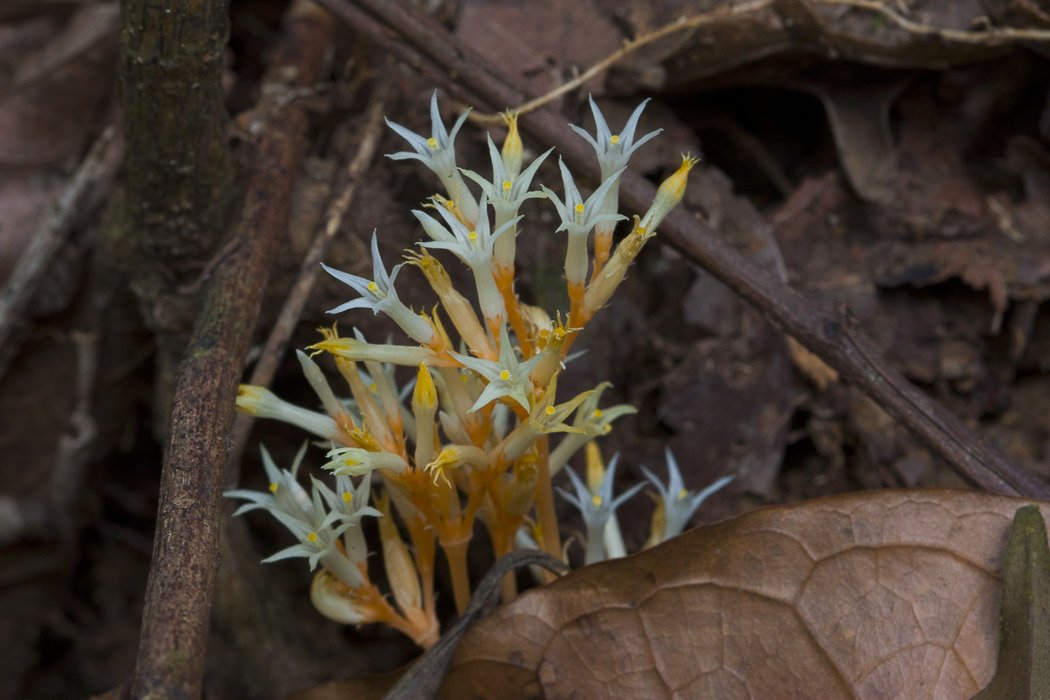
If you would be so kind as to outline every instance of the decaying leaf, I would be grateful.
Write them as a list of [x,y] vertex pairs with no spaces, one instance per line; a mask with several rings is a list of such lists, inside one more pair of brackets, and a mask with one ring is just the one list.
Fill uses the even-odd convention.
[[995,670],[1000,569],[1010,519],[1022,500],[976,493],[932,490],[868,492],[758,510],[722,524],[694,530],[659,547],[628,558],[584,568],[547,587],[527,593],[466,633],[440,695],[449,698],[492,697],[862,697],[969,698],[990,680]]

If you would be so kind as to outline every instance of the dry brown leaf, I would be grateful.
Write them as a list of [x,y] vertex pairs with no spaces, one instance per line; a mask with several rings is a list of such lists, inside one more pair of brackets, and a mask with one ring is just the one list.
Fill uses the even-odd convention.
[[956,698],[973,696],[995,673],[1001,565],[1011,516],[1024,501],[970,491],[872,491],[755,511],[728,522],[690,532],[659,547],[628,558],[581,569],[550,586],[527,593],[466,633],[441,692],[443,698],[580,697],[861,697]]

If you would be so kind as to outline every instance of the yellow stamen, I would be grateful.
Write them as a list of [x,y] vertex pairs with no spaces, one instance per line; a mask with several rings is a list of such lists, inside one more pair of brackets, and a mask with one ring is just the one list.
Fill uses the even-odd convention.
[[427,139],[426,143],[431,150],[437,150],[438,146],[437,140],[433,137]]
[[512,188],[512,182],[509,180],[504,180],[502,183],[502,188],[504,192],[509,192]]
[[478,239],[478,235],[476,231],[472,230],[473,231],[470,231],[468,235],[468,239],[472,242],[476,242]]
[[545,411],[546,415],[550,416],[554,415],[556,411],[554,407],[552,406],[546,406]]
[[688,491],[684,488],[680,489],[677,495],[677,498],[680,502],[680,500],[684,500],[688,495]]
[[278,488],[278,484],[276,483],[270,483],[268,487],[268,488],[270,492],[275,494],[277,492]]
[[595,409],[593,412],[592,417],[596,419],[600,419],[602,417],[603,413],[601,409]]
[[368,283],[367,288],[368,291],[374,294],[378,294],[380,290],[377,284],[373,281]]
[[581,214],[583,213],[585,209],[584,204],[580,203],[576,205],[574,209],[577,214]]
[[505,382],[509,380],[512,374],[507,370],[505,369],[500,372],[499,376],[500,380]]
[[592,495],[592,503],[594,507],[601,507],[603,500],[600,495]]
[[610,137],[610,143],[615,145],[616,143],[617,145],[620,141],[620,136],[617,134],[615,134]]
[[312,543],[314,543],[318,540],[318,536],[315,532],[311,531],[307,536],[307,540]]
[[369,391],[373,393],[377,393],[378,391],[378,387],[376,383],[372,382],[369,386]]
[[342,498],[343,502],[347,503],[351,502],[353,498],[353,494],[351,492],[347,491],[342,494]]

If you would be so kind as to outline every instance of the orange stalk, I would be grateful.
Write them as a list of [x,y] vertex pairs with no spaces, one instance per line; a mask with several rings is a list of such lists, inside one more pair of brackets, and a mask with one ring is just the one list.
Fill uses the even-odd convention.
[[613,229],[607,230],[596,230],[594,241],[594,263],[592,271],[591,280],[593,281],[601,271],[611,254],[613,238]]

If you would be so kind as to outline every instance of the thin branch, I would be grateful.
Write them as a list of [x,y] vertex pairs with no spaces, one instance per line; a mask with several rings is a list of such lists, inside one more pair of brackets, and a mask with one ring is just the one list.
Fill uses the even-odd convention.
[[[138,654],[130,695],[136,698],[201,697],[205,653],[218,550],[221,504],[236,391],[271,267],[288,220],[293,187],[303,152],[308,120],[302,107],[293,101],[274,111],[259,135],[236,238],[239,242],[216,269],[206,288],[202,306],[185,357],[178,372],[162,473],[158,517]],[[322,72],[331,41],[331,18],[307,2],[296,2],[285,21],[285,33],[261,94],[269,100],[284,87],[296,88],[314,84]]]
[[[679,208],[663,222],[660,237],[692,262],[706,269],[842,375],[867,393],[878,405],[903,423],[969,481],[991,492],[1050,498],[1050,486],[1021,467],[1001,451],[987,444],[960,420],[912,384],[900,372],[886,363],[871,340],[836,316],[819,309],[798,292],[755,265],[722,240],[716,230],[694,214]],[[458,43],[444,28],[396,0],[358,0],[354,6],[345,0],[318,0],[337,15],[365,31],[372,29],[371,38],[416,68],[433,77],[464,101],[484,103],[494,108],[524,102],[524,91],[465,46]],[[576,170],[594,180],[599,176],[592,150],[565,127],[564,118],[552,110],[538,109],[523,121],[523,127],[545,146],[554,146]],[[655,195],[655,187],[641,175],[628,171],[622,177],[621,200],[628,209],[644,212]]]
[[45,217],[0,294],[0,376],[4,375],[20,344],[26,309],[43,282],[57,253],[67,242],[72,232],[101,201],[110,188],[123,157],[124,141],[120,133],[113,127],[108,127],[96,141],[64,191],[59,197],[52,213]]
[[75,525],[71,513],[84,481],[84,474],[98,431],[94,413],[94,400],[98,371],[102,312],[112,297],[112,288],[103,282],[89,291],[91,297],[76,329],[69,334],[75,349],[76,361],[75,404],[68,418],[70,430],[61,436],[57,444],[49,477],[38,492],[29,497],[0,495],[0,546],[7,545],[28,537],[47,539],[55,537],[68,542]]

